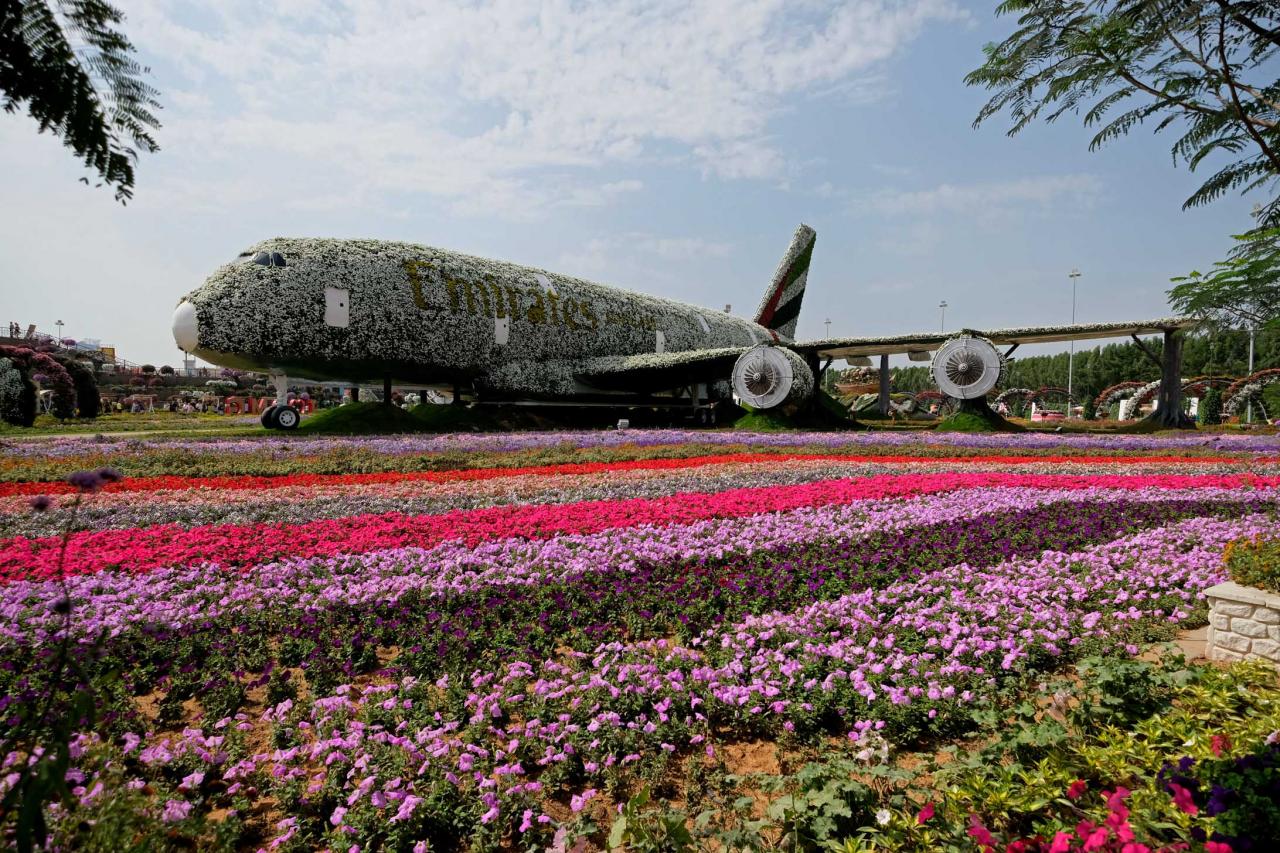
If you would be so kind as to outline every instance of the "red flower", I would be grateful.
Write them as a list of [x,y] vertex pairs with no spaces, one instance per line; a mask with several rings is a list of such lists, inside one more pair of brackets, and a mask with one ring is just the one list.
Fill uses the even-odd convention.
[[1213,735],[1211,739],[1211,750],[1215,757],[1221,757],[1224,752],[1231,749],[1231,742],[1229,736],[1225,735]]
[[1067,790],[1066,795],[1069,799],[1074,800],[1079,799],[1087,790],[1087,782],[1078,778],[1070,784]]
[[930,820],[935,815],[935,808],[933,803],[929,802],[920,810],[917,816],[917,824],[923,824]]
[[1206,853],[1234,853],[1232,848],[1227,842],[1205,841],[1205,849]]

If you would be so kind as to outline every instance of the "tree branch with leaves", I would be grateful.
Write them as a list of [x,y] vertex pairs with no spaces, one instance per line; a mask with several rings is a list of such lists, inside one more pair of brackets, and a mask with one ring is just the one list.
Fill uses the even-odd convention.
[[1018,14],[1018,29],[1003,42],[984,47],[986,62],[966,77],[967,84],[985,87],[995,93],[975,118],[975,127],[1007,111],[1012,136],[1040,118],[1051,123],[1068,114],[1083,115],[1084,126],[1097,129],[1089,147],[1093,150],[1151,120],[1157,133],[1178,123],[1182,132],[1172,145],[1172,156],[1194,170],[1214,154],[1229,158],[1186,200],[1184,207],[1203,205],[1231,191],[1247,192],[1270,186],[1273,198],[1259,210],[1259,225],[1280,226],[1280,201],[1273,192],[1280,173],[1280,80],[1271,79],[1280,47],[1280,3],[1219,0],[1008,0],[998,7],[998,15]]
[[124,19],[119,10],[103,0],[0,0],[0,103],[9,114],[24,107],[42,131],[52,131],[107,185],[114,187],[116,198],[123,203],[132,197],[138,154],[159,150],[151,131],[158,129],[158,92],[144,81],[150,70],[136,62],[133,46],[119,29]]

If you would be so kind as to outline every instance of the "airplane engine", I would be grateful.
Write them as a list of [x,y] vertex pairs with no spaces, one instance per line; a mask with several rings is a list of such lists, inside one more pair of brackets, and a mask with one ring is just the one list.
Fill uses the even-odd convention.
[[777,346],[759,345],[742,354],[735,363],[732,374],[732,387],[742,403],[756,409],[770,409],[789,404],[798,405],[809,399],[815,389],[815,378],[812,370],[799,354],[789,349]]

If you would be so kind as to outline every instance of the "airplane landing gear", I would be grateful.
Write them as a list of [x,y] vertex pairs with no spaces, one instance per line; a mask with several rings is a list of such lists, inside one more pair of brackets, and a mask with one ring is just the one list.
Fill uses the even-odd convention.
[[288,395],[288,383],[287,376],[282,373],[272,373],[270,378],[275,387],[276,395],[276,402],[262,413],[261,422],[264,427],[270,429],[279,429],[289,431],[297,428],[300,423],[301,416],[299,411],[287,403]]
[[286,405],[278,407],[275,416],[275,426],[280,429],[287,430],[292,430],[297,428],[301,419],[300,412],[291,406]]

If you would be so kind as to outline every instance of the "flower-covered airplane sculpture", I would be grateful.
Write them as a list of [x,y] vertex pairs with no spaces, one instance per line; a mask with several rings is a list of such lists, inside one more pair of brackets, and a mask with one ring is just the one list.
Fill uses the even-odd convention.
[[573,402],[662,401],[687,405],[713,417],[715,402],[735,396],[758,410],[805,403],[812,395],[821,372],[832,359],[907,353],[923,361],[939,346],[932,370],[943,391],[955,397],[982,397],[997,383],[1007,358],[994,345],[1112,337],[1182,328],[1190,323],[1177,318],[1140,322],[854,338],[797,342],[793,340],[817,233],[801,224],[751,319],[522,266],[409,243],[364,240],[274,238],[258,244],[218,270],[178,304],[173,320],[174,339],[182,350],[218,365],[271,373],[279,402],[263,415],[265,425],[288,430],[298,425],[298,412],[285,405],[288,377],[468,388],[480,399]]

